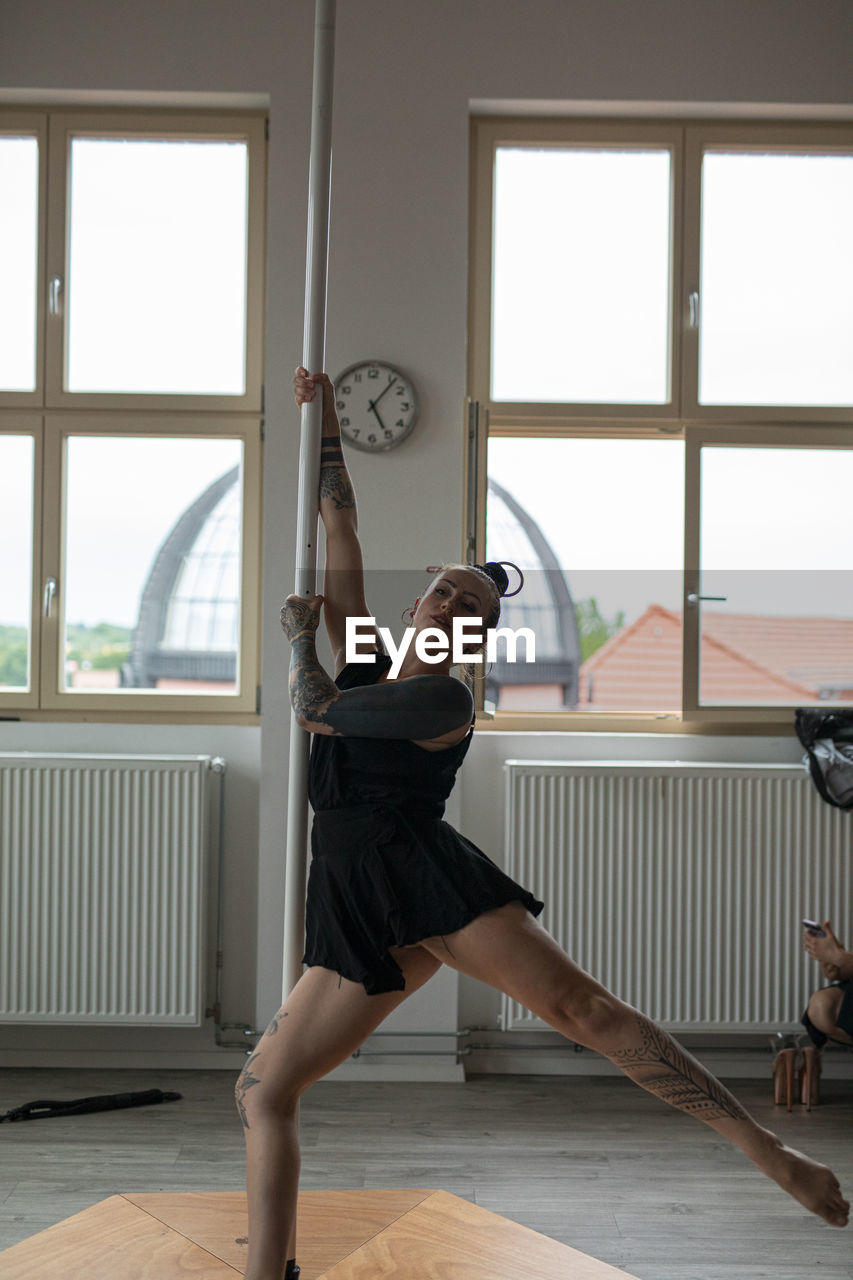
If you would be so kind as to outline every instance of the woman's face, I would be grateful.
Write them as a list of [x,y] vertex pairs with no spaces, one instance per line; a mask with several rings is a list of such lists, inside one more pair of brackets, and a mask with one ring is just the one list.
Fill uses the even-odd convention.
[[[483,627],[490,608],[487,590],[475,574],[460,569],[451,568],[442,571],[432,583],[422,598],[416,602],[413,623],[417,631],[432,627],[444,631],[452,638],[453,619],[457,617],[468,620],[479,621]],[[483,642],[474,640],[472,635],[470,642],[471,653],[477,651]]]

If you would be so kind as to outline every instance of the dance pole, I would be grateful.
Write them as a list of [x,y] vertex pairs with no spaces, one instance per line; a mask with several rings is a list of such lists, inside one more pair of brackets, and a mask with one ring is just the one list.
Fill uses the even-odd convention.
[[[302,363],[311,373],[325,369],[326,312],[331,178],[331,146],[336,0],[316,0],[311,139],[308,200],[308,220],[304,326]],[[283,954],[283,1001],[301,976],[304,933],[308,821],[307,783],[310,736],[291,716]],[[308,599],[316,593],[320,443],[322,423],[322,397],[318,392],[313,401],[302,406],[298,480],[298,525],[295,573],[295,593]]]

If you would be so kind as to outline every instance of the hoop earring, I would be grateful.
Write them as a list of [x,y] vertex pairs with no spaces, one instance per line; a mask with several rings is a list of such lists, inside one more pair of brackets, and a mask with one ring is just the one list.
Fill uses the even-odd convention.
[[494,663],[490,663],[487,670],[482,673],[478,671],[473,673],[472,678],[475,680],[479,678],[485,680],[493,669]]
[[401,621],[405,622],[408,618],[409,622],[413,621],[415,611],[413,606],[408,611],[404,610],[401,614]]

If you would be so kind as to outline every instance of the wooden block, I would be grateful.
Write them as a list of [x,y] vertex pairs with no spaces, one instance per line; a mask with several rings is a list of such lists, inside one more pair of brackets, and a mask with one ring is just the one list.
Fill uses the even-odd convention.
[[[433,1193],[428,1190],[349,1190],[345,1191],[300,1191],[298,1205],[297,1250],[302,1280],[314,1280]],[[163,1194],[126,1195],[129,1202],[239,1271],[244,1270],[247,1254],[247,1213],[245,1193]]]
[[5,1280],[91,1280],[165,1280],[172,1277],[189,1280],[235,1280],[240,1272],[220,1261],[203,1248],[172,1230],[119,1195],[106,1200],[0,1253],[0,1272]]
[[[444,1191],[413,1190],[351,1191],[303,1191],[299,1195],[298,1256],[303,1280],[491,1280],[519,1275],[531,1280],[636,1280],[626,1273]],[[0,1272],[5,1280],[172,1280],[233,1280],[245,1270],[247,1217],[245,1192],[115,1196],[0,1253]]]
[[503,1277],[522,1276],[529,1280],[634,1280],[625,1272],[445,1192],[437,1191],[326,1273],[318,1280],[433,1280],[498,1280]]

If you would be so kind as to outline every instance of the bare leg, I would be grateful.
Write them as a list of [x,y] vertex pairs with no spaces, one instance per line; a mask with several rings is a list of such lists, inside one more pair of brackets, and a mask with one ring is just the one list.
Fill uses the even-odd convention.
[[295,1222],[299,1167],[297,1101],[306,1088],[350,1056],[395,1007],[427,981],[439,969],[439,962],[418,946],[392,951],[406,978],[406,991],[367,996],[362,985],[343,979],[333,971],[319,967],[308,968],[270,1024],[236,1083],[235,1095],[244,1130],[247,1150],[247,1185],[249,1216],[249,1256],[244,1280],[282,1280]]
[[836,1025],[844,997],[844,991],[837,987],[826,987],[815,992],[810,999],[807,1012],[812,1024],[834,1041],[848,1045],[853,1043],[850,1036]]
[[483,915],[453,935],[425,940],[420,944],[447,964],[506,992],[571,1040],[600,1052],[643,1088],[703,1122],[741,1148],[760,1169],[805,1206],[834,1226],[846,1225],[849,1207],[831,1170],[786,1146],[752,1119],[732,1094],[664,1031],[639,1012],[620,1001],[573,963],[546,931],[518,902]]

